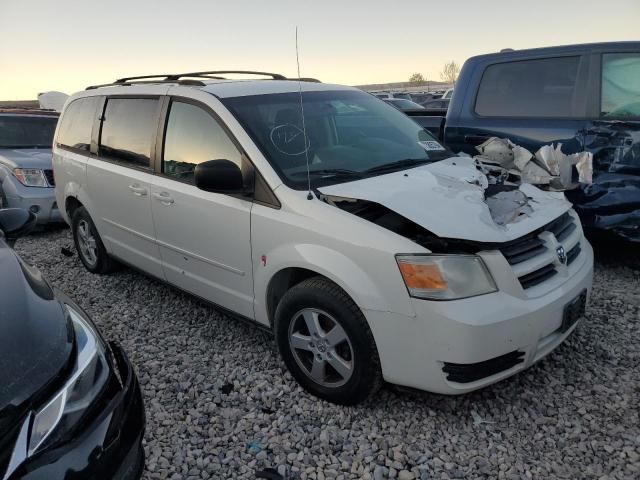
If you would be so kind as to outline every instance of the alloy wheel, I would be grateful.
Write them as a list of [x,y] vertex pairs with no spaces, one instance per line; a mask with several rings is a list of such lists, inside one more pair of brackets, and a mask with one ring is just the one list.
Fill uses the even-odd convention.
[[78,221],[77,232],[78,244],[80,248],[80,253],[87,262],[88,263],[93,266],[97,264],[97,244],[96,239],[92,233],[89,223],[85,219]]
[[289,327],[288,338],[290,348],[297,363],[306,375],[316,383],[324,387],[334,388],[346,384],[352,376],[354,369],[354,353],[349,337],[343,328],[334,317],[321,310],[313,308],[305,308],[294,315]]

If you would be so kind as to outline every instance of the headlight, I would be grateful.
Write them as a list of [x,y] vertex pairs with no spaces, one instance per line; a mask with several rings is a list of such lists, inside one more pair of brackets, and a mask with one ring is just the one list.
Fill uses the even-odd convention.
[[14,170],[14,175],[23,185],[33,187],[44,187],[48,186],[43,170],[39,169],[22,169],[18,168]]
[[102,342],[92,326],[77,312],[66,304],[67,311],[73,325],[76,340],[77,352],[76,364],[69,379],[64,386],[35,416],[30,434],[28,456],[32,455],[55,430],[66,430],[75,424],[101,391],[107,381],[109,369]]
[[484,263],[480,257],[473,255],[432,255],[397,255],[396,257],[399,268],[409,293],[412,297],[435,300],[449,300],[465,298],[489,293],[497,291],[495,283]]

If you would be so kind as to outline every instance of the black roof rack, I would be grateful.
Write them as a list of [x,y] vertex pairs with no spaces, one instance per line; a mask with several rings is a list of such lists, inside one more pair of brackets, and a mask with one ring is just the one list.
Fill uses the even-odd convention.
[[[177,83],[183,85],[205,86],[205,83],[194,79],[199,78],[213,80],[222,80],[227,79],[219,75],[232,74],[241,74],[263,76],[270,77],[274,80],[288,80],[285,76],[275,73],[253,71],[233,70],[227,71],[211,71],[195,72],[176,74],[161,74],[119,78],[113,83],[90,86],[87,90],[108,86],[125,85],[129,85],[145,83]],[[319,81],[315,79],[299,79],[303,81]]]

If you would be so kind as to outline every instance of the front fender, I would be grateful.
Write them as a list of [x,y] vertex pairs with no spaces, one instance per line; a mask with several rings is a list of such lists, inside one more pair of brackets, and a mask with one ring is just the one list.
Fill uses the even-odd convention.
[[[269,325],[267,294],[270,280],[279,272],[288,268],[301,268],[312,271],[329,279],[338,285],[351,297],[361,310],[391,311],[393,308],[389,299],[390,292],[384,292],[363,269],[348,257],[334,250],[320,245],[310,244],[284,244],[277,247],[266,255],[266,266],[262,263],[259,257],[255,263],[254,277],[255,299],[255,317],[258,322]],[[397,298],[395,300],[404,303],[411,313],[410,303]]]

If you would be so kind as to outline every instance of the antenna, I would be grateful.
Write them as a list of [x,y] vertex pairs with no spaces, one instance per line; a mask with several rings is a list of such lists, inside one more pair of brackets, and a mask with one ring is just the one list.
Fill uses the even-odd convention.
[[296,55],[297,69],[299,88],[300,106],[302,121],[302,126],[305,151],[308,186],[308,192],[307,199],[312,201],[313,197],[311,189],[310,167],[308,153],[309,144],[306,129],[304,113],[303,97],[302,88],[302,83],[300,71],[299,53],[298,44],[298,28],[296,25],[295,35],[296,33]]

